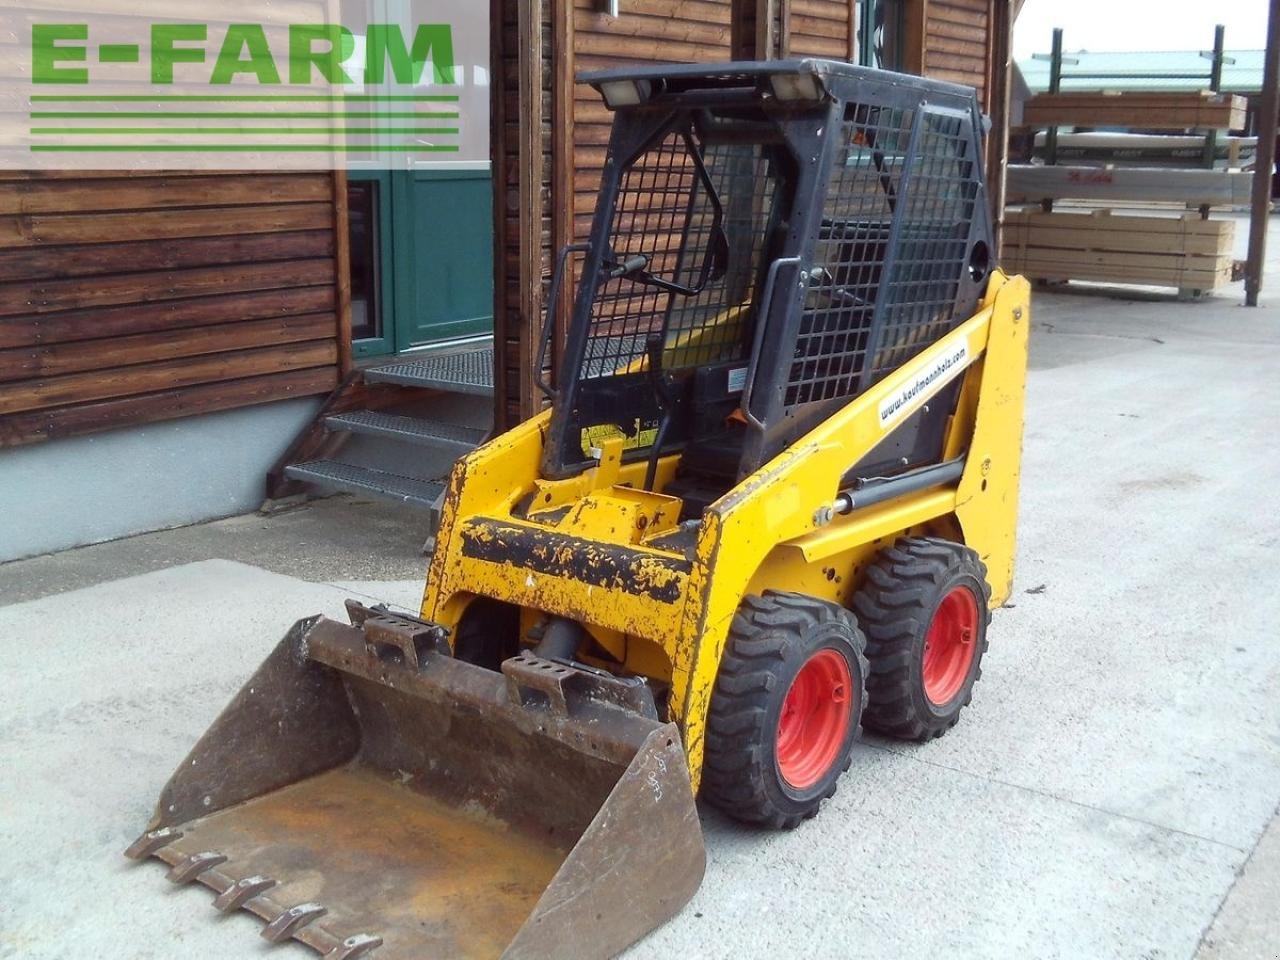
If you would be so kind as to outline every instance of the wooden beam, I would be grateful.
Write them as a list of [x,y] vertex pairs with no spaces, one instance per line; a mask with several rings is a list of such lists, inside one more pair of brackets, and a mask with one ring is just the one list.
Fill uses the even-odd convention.
[[352,369],[353,351],[352,336],[350,250],[348,194],[346,170],[338,169],[333,174],[334,206],[333,227],[334,233],[336,340],[338,351],[338,372],[340,377],[345,375]]
[[1270,7],[1262,89],[1259,105],[1258,122],[1258,141],[1255,181],[1253,185],[1248,254],[1246,266],[1246,305],[1257,306],[1263,282],[1267,234],[1270,219],[1272,180],[1276,157],[1277,117],[1280,106],[1280,6],[1280,0],[1272,0]]
[[493,312],[494,320],[494,425],[499,429],[507,427],[505,411],[512,387],[507,379],[504,348],[507,323],[509,318],[507,296],[509,277],[506,263],[508,190],[510,186],[507,147],[506,104],[508,89],[508,81],[505,68],[506,36],[504,17],[506,5],[520,0],[490,0],[490,53],[489,74],[491,79],[490,96],[490,141],[493,238],[494,292]]
[[[563,247],[575,242],[574,209],[573,197],[577,165],[574,158],[575,136],[575,31],[574,0],[552,0],[552,62],[554,70],[552,78],[552,179],[550,203],[552,220],[551,250],[552,266]],[[573,263],[565,265],[569,282],[563,283],[557,304],[547,304],[547,309],[556,311],[557,323],[549,358],[551,379],[554,384],[574,298]],[[528,334],[534,342],[532,355],[535,366],[543,317],[533,318]],[[532,413],[545,402],[535,386],[530,403]],[[535,376],[541,376],[543,371],[535,371]]]
[[994,254],[998,263],[1003,237],[1003,217],[1006,204],[1007,186],[1007,165],[1011,107],[1012,41],[1012,21],[1011,0],[991,0],[989,20],[989,76],[986,89],[992,128],[986,143],[987,151],[986,163],[988,191],[995,245]]
[[1096,200],[1114,203],[1133,202],[1167,202],[1193,206],[1243,206],[1247,204],[1253,177],[1252,173],[1221,170],[1194,169],[1019,165],[1008,165],[1008,201],[1015,202],[1066,199]]
[[923,75],[925,67],[925,52],[929,6],[929,0],[907,0],[906,4],[903,49],[904,60],[903,67],[904,72]]
[[1099,93],[1072,92],[1037,94],[1026,103],[1023,123],[1035,127],[1087,126],[1092,127],[1135,127],[1143,129],[1183,130],[1188,129],[1213,130],[1243,129],[1246,119],[1247,98],[1231,94],[1218,94],[1206,91],[1185,93],[1179,92],[1114,91]]
[[542,236],[544,167],[543,136],[544,43],[542,30],[545,5],[552,0],[518,0],[517,34],[518,38],[519,169],[519,241],[520,259],[518,283],[519,311],[521,326],[519,334],[519,407],[521,420],[536,413],[536,325],[542,312],[543,240]]

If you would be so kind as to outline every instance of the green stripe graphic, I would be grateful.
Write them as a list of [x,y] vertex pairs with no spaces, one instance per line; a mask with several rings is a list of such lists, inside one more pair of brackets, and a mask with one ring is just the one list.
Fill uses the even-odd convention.
[[459,113],[402,112],[386,112],[364,113],[309,111],[304,112],[250,111],[215,111],[184,113],[172,112],[90,112],[68,111],[31,111],[31,119],[198,119],[346,119],[369,120],[394,119],[423,119],[430,120],[459,119]]
[[455,135],[460,132],[458,128],[373,127],[369,128],[324,128],[320,127],[290,128],[249,127],[243,128],[175,127],[80,127],[56,128],[42,127],[29,130],[32,135],[48,136],[57,135],[135,135],[158,134],[259,136],[264,135],[345,135],[368,136],[384,134],[416,135],[421,134]]
[[429,145],[348,145],[318,144],[299,145],[261,144],[151,144],[129,145],[35,144],[30,147],[32,152],[171,152],[175,153],[192,152],[281,152],[310,153],[339,152],[375,154],[389,152],[459,152],[459,146]]
[[136,102],[283,102],[365,102],[369,103],[388,102],[425,102],[458,103],[459,96],[427,95],[92,95],[83,94],[79,95],[32,95],[30,99],[32,103],[41,102],[129,103]]

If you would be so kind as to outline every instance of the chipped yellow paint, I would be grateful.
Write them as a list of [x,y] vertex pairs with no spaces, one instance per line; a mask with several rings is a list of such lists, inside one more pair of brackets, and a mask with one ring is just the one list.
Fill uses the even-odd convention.
[[[700,780],[706,715],[730,624],[745,594],[789,588],[847,604],[874,553],[901,535],[924,533],[963,539],[982,556],[990,569],[995,604],[1005,601],[1012,570],[1029,306],[1027,281],[996,274],[991,279],[987,299],[975,316],[851,403],[706,509],[689,557],[661,546],[660,535],[676,529],[679,503],[669,496],[641,491],[645,462],[625,462],[620,437],[603,437],[598,465],[572,478],[548,481],[537,476],[549,415],[541,415],[464,458],[451,478],[422,605],[423,616],[451,627],[477,594],[580,620],[628,670],[671,684],[670,713],[682,729],[695,790]],[[880,405],[907,388],[922,369],[958,353],[962,346],[969,365],[945,441],[948,458],[968,453],[959,487],[926,490],[828,521],[818,510],[833,503],[842,477],[886,436]],[[463,540],[491,522],[517,531],[524,546],[536,533],[534,560],[504,561],[499,544],[489,544],[485,559],[464,555]],[[577,564],[584,575],[613,554],[608,548],[625,548],[634,565],[634,582],[601,586],[561,572]],[[660,461],[657,488],[663,489],[674,476],[678,455]],[[903,406],[903,416],[924,400],[923,395]]]

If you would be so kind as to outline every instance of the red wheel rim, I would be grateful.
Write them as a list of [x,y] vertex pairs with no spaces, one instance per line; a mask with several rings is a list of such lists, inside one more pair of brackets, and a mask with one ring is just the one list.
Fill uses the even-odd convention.
[[925,640],[922,674],[925,693],[930,702],[936,706],[942,706],[952,701],[960,692],[964,685],[975,657],[978,622],[978,606],[973,592],[966,587],[960,586],[951,590],[943,599],[934,615]]
[[840,752],[850,727],[852,684],[851,672],[845,658],[835,650],[827,649],[816,653],[805,663],[794,679],[786,696],[778,723],[776,742],[776,756],[780,775],[791,788],[804,791],[819,782],[831,768]]

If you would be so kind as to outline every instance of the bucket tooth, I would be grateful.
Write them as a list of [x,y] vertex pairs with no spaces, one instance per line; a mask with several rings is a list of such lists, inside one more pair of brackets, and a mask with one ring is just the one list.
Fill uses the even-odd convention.
[[277,881],[263,876],[249,876],[236,881],[214,900],[214,907],[223,912],[232,912],[241,908],[249,901],[276,886]]
[[176,884],[185,884],[195,879],[202,873],[227,861],[227,856],[211,851],[204,851],[191,854],[174,864],[167,875],[167,879]]
[[364,956],[382,944],[382,938],[366,934],[359,934],[347,938],[331,950],[323,955],[322,960],[355,960]]
[[145,833],[131,844],[125,852],[125,856],[137,860],[143,860],[155,854],[158,850],[183,837],[182,831],[167,827]]
[[319,903],[307,902],[287,909],[268,924],[261,932],[262,937],[274,943],[282,942],[292,937],[297,931],[323,916],[329,911]]

